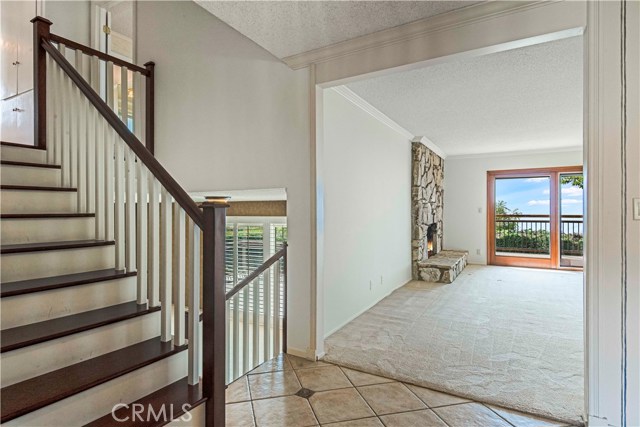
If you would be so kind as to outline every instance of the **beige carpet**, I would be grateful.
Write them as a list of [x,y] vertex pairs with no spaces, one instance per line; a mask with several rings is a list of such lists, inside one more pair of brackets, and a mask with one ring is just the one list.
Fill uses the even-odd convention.
[[328,338],[325,343],[327,361],[404,381],[570,423],[580,424],[583,410],[583,306],[582,273],[469,265],[452,285],[410,282]]

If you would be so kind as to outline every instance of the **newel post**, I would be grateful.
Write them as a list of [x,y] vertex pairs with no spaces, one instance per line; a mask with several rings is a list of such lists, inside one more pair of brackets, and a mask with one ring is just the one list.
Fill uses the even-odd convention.
[[148,150],[154,155],[154,130],[155,126],[154,121],[155,114],[154,109],[155,98],[154,91],[154,73],[155,63],[151,61],[144,64],[149,74],[146,76],[145,99],[145,143]]
[[202,204],[204,216],[203,243],[203,394],[207,397],[206,408],[206,427],[223,427],[225,423],[225,332],[226,295],[225,284],[225,251],[226,211],[229,206],[224,199],[213,201],[208,201]]
[[47,115],[46,108],[47,75],[46,66],[46,52],[41,44],[42,39],[49,40],[50,36],[50,28],[52,22],[40,16],[37,16],[30,21],[33,23],[33,52],[34,58],[33,62],[34,102],[34,135],[35,145],[40,148],[46,149],[46,119]]

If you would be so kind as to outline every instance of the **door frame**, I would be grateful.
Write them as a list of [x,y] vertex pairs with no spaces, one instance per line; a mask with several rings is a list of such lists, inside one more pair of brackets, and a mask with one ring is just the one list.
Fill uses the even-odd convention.
[[[487,171],[487,218],[486,229],[488,265],[511,266],[553,269],[565,269],[560,264],[560,252],[559,248],[560,240],[559,226],[560,222],[560,187],[559,180],[561,174],[572,173],[583,173],[583,166],[572,166],[501,170]],[[497,178],[530,178],[548,176],[550,180],[550,258],[540,258],[517,256],[508,256],[496,255],[495,250],[495,183]]]

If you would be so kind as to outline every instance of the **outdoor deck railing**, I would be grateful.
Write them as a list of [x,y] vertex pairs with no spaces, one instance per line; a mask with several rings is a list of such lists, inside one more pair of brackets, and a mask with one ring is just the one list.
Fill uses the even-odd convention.
[[[522,214],[505,214],[496,216],[495,225],[496,251],[501,252],[540,255],[549,254],[550,242],[550,215]],[[583,215],[562,215],[559,232],[560,232],[561,254],[567,256],[583,256]]]

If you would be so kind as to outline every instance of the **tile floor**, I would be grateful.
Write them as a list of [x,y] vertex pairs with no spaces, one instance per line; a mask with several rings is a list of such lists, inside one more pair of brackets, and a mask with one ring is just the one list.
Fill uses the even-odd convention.
[[226,395],[227,407],[227,426],[232,427],[294,427],[315,426],[352,427],[526,427],[558,427],[564,424],[533,417],[517,412],[482,404],[432,390],[345,368],[324,362],[314,362],[289,355],[281,355],[276,358],[266,362],[228,386]]

